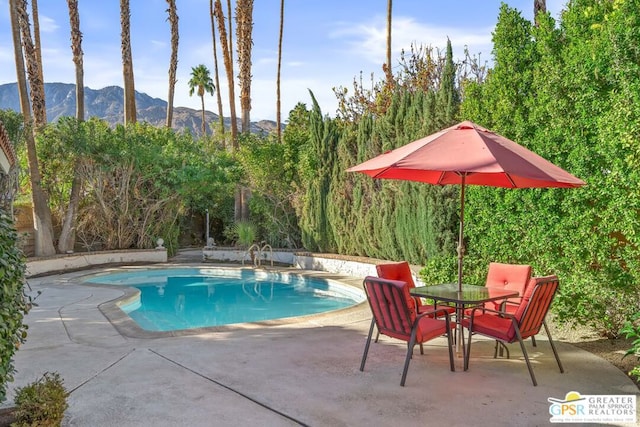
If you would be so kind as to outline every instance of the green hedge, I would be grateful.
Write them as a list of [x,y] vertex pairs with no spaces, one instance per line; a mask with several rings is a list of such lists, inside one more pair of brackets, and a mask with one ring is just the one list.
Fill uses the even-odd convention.
[[12,220],[4,211],[0,210],[0,402],[5,400],[7,383],[13,380],[14,367],[12,359],[19,346],[26,338],[27,327],[22,321],[29,308],[29,300],[24,296],[23,289],[25,282],[25,265],[23,253],[16,247],[17,237]]

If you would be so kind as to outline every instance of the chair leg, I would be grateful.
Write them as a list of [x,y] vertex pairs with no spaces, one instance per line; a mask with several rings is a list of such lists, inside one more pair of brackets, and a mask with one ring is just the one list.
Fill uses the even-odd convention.
[[509,349],[506,345],[506,344],[500,341],[496,340],[496,343],[494,349],[494,358],[501,357],[505,356],[504,355],[505,350],[506,352],[506,358],[509,359],[510,357]]
[[564,373],[564,369],[560,360],[557,350],[553,341],[547,325],[545,320],[544,322],[543,320],[543,325],[553,352],[558,365],[561,373]]
[[409,365],[412,356],[413,350],[414,345],[415,347],[416,339],[416,335],[417,331],[415,326],[414,326],[408,346],[407,355],[406,355],[404,367],[400,385],[404,386]]
[[364,369],[365,364],[370,344],[373,332],[373,330],[375,323],[375,319],[372,319],[372,320],[368,335],[364,351],[360,367],[360,371],[363,371]]
[[537,347],[537,345],[536,341],[535,336],[531,336],[532,344],[533,347]]
[[464,371],[468,371],[469,363],[471,346],[473,331],[473,318],[471,322],[469,325],[468,331],[469,335],[465,353],[464,356]]
[[[452,372],[455,372],[455,367],[453,351],[453,347],[452,336],[450,327],[451,327],[447,317],[446,322],[447,320],[447,335],[448,345],[450,364],[450,368]],[[464,336],[460,336],[463,343],[463,356],[464,354]]]
[[515,331],[516,329],[516,334],[527,365],[532,381],[534,386],[537,386],[537,382],[534,374],[532,366],[527,353],[526,348],[518,327],[516,326]]
[[379,339],[380,334],[379,331],[378,331],[375,338],[374,342],[377,343]]

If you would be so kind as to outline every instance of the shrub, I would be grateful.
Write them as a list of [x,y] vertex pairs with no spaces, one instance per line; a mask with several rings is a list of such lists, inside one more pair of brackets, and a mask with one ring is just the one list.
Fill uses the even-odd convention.
[[[635,355],[637,359],[640,363],[640,311],[633,316],[632,321],[627,321],[623,327],[620,332],[628,339],[633,339],[632,346],[626,353],[624,357],[631,355]],[[628,374],[640,380],[640,364],[631,370]]]
[[15,399],[16,409],[15,416],[17,421],[11,425],[20,427],[24,426],[60,426],[65,412],[68,406],[66,399],[68,395],[63,385],[63,381],[60,377],[58,373],[45,373],[40,379],[31,384],[17,390]]
[[253,222],[249,221],[237,221],[233,226],[231,233],[233,236],[229,236],[236,240],[236,244],[242,247],[247,248],[256,241],[257,237],[257,227]]
[[13,381],[14,368],[12,359],[19,346],[26,338],[27,326],[22,323],[24,315],[28,312],[30,305],[29,299],[25,297],[23,293],[25,264],[23,255],[17,246],[17,234],[14,228],[11,218],[0,209],[0,325],[3,325],[0,329],[0,403],[6,399],[6,387],[8,382]]

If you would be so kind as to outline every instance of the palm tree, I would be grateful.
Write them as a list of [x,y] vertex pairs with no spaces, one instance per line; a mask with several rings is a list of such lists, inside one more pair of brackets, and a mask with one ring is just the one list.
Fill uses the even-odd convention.
[[237,0],[236,5],[236,26],[239,72],[240,98],[242,119],[241,121],[243,133],[250,131],[251,89],[251,66],[252,36],[253,22],[252,18],[253,14],[253,0]]
[[136,112],[135,91],[133,65],[131,48],[130,33],[130,15],[129,0],[120,0],[121,41],[124,88],[124,124],[136,123]]
[[[80,21],[78,5],[78,0],[67,0],[69,12],[71,40],[71,47],[75,69],[76,91],[76,118],[79,124],[84,121],[84,82],[83,65],[82,34],[80,30]],[[58,252],[65,253],[72,251],[75,243],[75,228],[82,184],[81,173],[82,161],[78,156],[74,163],[74,172],[68,205],[63,220],[58,243]]]
[[69,12],[71,39],[71,48],[73,56],[73,61],[75,65],[76,95],[76,117],[78,121],[84,121],[84,85],[82,39],[82,34],[80,30],[80,21],[78,5],[78,0],[67,0]]
[[386,64],[385,71],[387,83],[390,85],[393,79],[392,69],[391,62],[392,51],[391,47],[392,43],[391,44],[392,24],[392,0],[388,0],[387,5],[387,35],[386,58]]
[[[242,118],[241,122],[242,126],[242,133],[250,133],[251,87],[251,63],[253,16],[253,0],[237,0],[236,5],[236,25],[239,72],[240,98]],[[249,220],[249,202],[250,194],[248,188],[244,187],[240,187],[237,191],[236,202],[236,217],[245,220]]]
[[37,0],[32,0],[32,11],[33,27],[33,31],[35,50],[38,65],[39,79],[44,83],[41,49],[40,32],[39,23],[38,4]]
[[[232,47],[231,40],[227,40],[227,33],[224,14],[222,9],[221,0],[216,0],[214,8],[214,15],[216,18],[218,25],[220,40],[227,77],[229,93],[230,116],[231,122],[230,126],[231,132],[232,148],[234,152],[238,149],[237,126],[236,118],[235,99],[234,80]],[[229,13],[230,15],[230,3],[228,0]],[[231,19],[229,19],[229,26],[231,29]]]
[[171,54],[169,72],[169,87],[167,111],[166,122],[166,127],[172,127],[172,122],[174,98],[175,86],[177,80],[176,75],[178,59],[178,44],[179,40],[178,19],[177,9],[175,0],[167,0],[168,5],[169,7],[167,11],[169,16],[168,19],[170,24],[171,38]]
[[[25,52],[29,51],[29,62],[34,62],[33,44],[29,30],[29,23],[26,11],[26,2],[22,0],[10,0],[9,3],[16,70],[20,103],[26,129],[32,128],[32,132],[25,132],[26,145],[30,179],[31,183],[34,222],[35,234],[35,256],[49,256],[55,254],[55,249],[53,243],[53,229],[50,210],[48,202],[48,196],[41,186],[41,178],[36,151],[35,134],[38,126],[32,126],[32,116],[29,103],[23,55],[23,46]],[[34,64],[30,64],[29,68],[30,82],[38,80],[37,67],[34,69]],[[37,101],[44,108],[44,101],[40,102],[37,97],[43,95],[31,93],[32,101]],[[34,84],[35,93],[39,91]]]
[[204,97],[205,93],[209,93],[213,95],[216,88],[211,78],[209,69],[205,65],[201,64],[192,68],[191,77],[188,83],[190,89],[189,94],[191,97],[196,90],[201,99],[202,109],[202,133],[203,137],[206,136],[205,106],[204,101]]
[[29,82],[31,105],[35,125],[34,132],[38,132],[43,127],[47,124],[46,110],[44,88],[44,84],[41,78],[40,63],[34,43],[31,35],[30,22],[27,10],[27,4],[26,0],[19,0],[16,4],[18,15],[18,22],[21,34],[22,46],[26,63]]
[[536,26],[538,26],[538,21],[537,17],[539,13],[546,13],[547,10],[546,5],[546,0],[534,0],[534,21]]
[[282,50],[283,31],[284,19],[284,0],[281,0],[280,7],[280,23],[279,32],[278,53],[277,76],[276,87],[277,85],[277,106],[276,116],[277,128],[277,136],[278,142],[281,142],[281,85],[281,72]]
[[[219,79],[219,73],[216,43],[215,24],[214,9],[213,0],[210,0],[210,14],[213,46],[214,68],[215,87],[220,88]],[[219,90],[216,93],[218,109],[220,130],[220,135],[224,135],[225,131],[224,122],[222,102],[221,94]],[[225,140],[226,139],[222,138],[223,150],[225,147]]]

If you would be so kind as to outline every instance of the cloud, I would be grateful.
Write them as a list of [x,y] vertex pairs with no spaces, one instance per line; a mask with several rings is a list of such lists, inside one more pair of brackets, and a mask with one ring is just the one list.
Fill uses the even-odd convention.
[[[492,44],[490,28],[468,30],[464,28],[448,26],[441,26],[424,23],[410,17],[394,17],[392,24],[392,47],[393,57],[397,58],[401,50],[409,51],[412,45],[417,46],[429,46],[441,49],[446,47],[447,39],[451,40],[455,58],[462,58],[465,46],[472,52],[490,52]],[[343,38],[350,54],[361,58],[371,64],[381,64],[386,59],[386,21],[378,18],[370,22],[347,25],[333,32],[331,36],[337,38]]]
[[56,22],[55,20],[44,15],[38,15],[39,20],[40,32],[43,33],[55,33],[60,27]]

